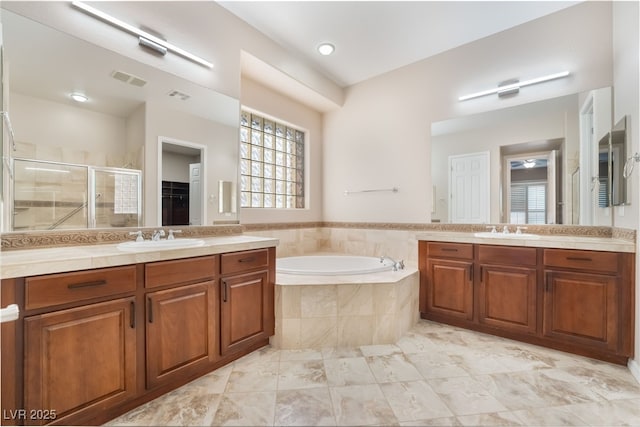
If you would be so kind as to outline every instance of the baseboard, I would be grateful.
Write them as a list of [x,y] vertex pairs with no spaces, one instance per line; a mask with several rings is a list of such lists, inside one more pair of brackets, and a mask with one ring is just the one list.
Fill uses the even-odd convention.
[[639,384],[640,382],[640,362],[636,359],[629,359],[628,366],[628,367],[632,374],[638,382]]

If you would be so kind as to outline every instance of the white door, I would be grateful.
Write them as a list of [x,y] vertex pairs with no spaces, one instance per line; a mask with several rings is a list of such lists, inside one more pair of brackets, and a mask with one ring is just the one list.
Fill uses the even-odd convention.
[[194,163],[189,165],[189,175],[190,179],[189,192],[189,225],[202,225],[201,210],[202,203],[201,198],[201,163]]
[[557,150],[552,150],[547,157],[547,213],[546,224],[556,224],[557,202],[557,198],[556,194],[557,184],[556,159],[558,153]]
[[450,197],[449,222],[454,223],[489,223],[490,219],[489,158],[489,152],[484,152],[465,155],[449,156],[450,173],[449,188]]

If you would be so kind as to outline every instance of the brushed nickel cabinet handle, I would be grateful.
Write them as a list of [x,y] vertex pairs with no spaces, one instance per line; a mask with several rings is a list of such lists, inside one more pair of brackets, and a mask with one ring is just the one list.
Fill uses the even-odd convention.
[[249,257],[247,258],[239,259],[239,263],[251,262],[255,261],[255,257]]
[[469,280],[470,282],[473,281],[473,274],[474,268],[474,264],[471,264],[469,270]]
[[86,282],[71,284],[67,285],[68,289],[76,289],[90,287],[95,287],[104,285],[108,284],[106,280],[101,280],[97,281]]
[[151,298],[148,298],[148,319],[149,323],[153,323],[153,304]]
[[455,248],[442,248],[441,250],[444,252],[456,252],[459,250]]

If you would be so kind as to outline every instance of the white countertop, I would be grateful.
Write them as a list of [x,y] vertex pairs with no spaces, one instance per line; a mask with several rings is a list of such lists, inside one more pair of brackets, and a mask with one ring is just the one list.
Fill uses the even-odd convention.
[[116,266],[174,259],[185,258],[277,246],[279,239],[242,235],[201,238],[205,245],[194,247],[133,252],[127,252],[117,249],[118,244],[106,244],[18,250],[10,251],[4,251],[0,253],[0,279],[12,278]]
[[539,235],[534,238],[524,238],[502,237],[498,235],[497,237],[477,237],[471,232],[462,232],[435,231],[431,232],[417,233],[416,240],[460,243],[466,243],[487,244],[507,246],[541,247],[548,248],[573,249],[636,253],[636,244],[632,241],[621,239],[602,237],[593,237],[558,235]]

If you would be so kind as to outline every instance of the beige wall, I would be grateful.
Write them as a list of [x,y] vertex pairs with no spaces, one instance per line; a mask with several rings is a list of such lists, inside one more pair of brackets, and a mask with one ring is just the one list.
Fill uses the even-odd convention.
[[244,50],[277,68],[337,104],[342,104],[343,92],[341,88],[299,58],[291,56],[285,49],[214,2],[204,1],[186,2],[176,1],[109,1],[97,2],[94,6],[133,25],[152,29],[166,37],[168,41],[195,53],[214,63],[212,71],[173,54],[160,57],[146,53],[139,48],[136,37],[107,25],[99,25],[95,19],[71,7],[68,1],[2,1],[2,7],[93,43],[235,98],[240,98],[240,51]]
[[[430,122],[584,91],[612,84],[612,67],[611,2],[586,2],[581,4],[388,73],[348,88],[342,109],[326,114],[324,130],[324,208],[323,219],[327,221],[429,222],[431,214],[431,155]],[[464,102],[457,102],[458,96],[485,88],[512,77],[534,77],[566,69],[572,72],[571,77],[522,89],[518,96],[507,99],[486,97]],[[398,193],[380,193],[344,196],[343,191],[394,187],[400,188]]]
[[191,156],[169,152],[164,152],[162,158],[162,181],[172,181],[186,183],[190,183],[189,168],[190,164],[199,162],[199,156]]
[[500,201],[501,193],[502,167],[500,153],[500,146],[542,141],[548,139],[565,138],[565,153],[563,159],[563,177],[565,181],[569,179],[578,162],[577,154],[578,144],[576,131],[572,127],[577,129],[578,109],[578,98],[576,94],[546,102],[541,102],[494,112],[481,113],[467,118],[454,119],[446,122],[451,123],[460,122],[469,123],[472,128],[461,131],[431,136],[431,166],[432,183],[436,188],[436,208],[432,218],[448,223],[448,156],[485,151],[490,151],[490,204],[491,215],[490,223],[501,223]]
[[282,95],[248,78],[243,78],[241,102],[242,106],[265,114],[274,118],[301,128],[307,131],[306,152],[306,180],[307,206],[304,210],[288,209],[255,209],[247,208],[241,209],[240,216],[241,223],[283,222],[300,221],[319,221],[322,217],[322,199],[323,177],[322,169],[323,161],[323,121],[320,113],[292,99]]
[[170,140],[196,144],[206,147],[206,157],[205,161],[207,214],[203,225],[212,225],[214,220],[228,220],[227,215],[218,213],[217,194],[218,180],[237,182],[238,133],[237,128],[156,105],[147,104],[146,108],[145,131],[145,145],[144,154],[145,158],[144,179],[145,205],[143,210],[145,226],[159,225],[157,209],[160,179],[157,168],[158,160],[158,138],[163,137]]

